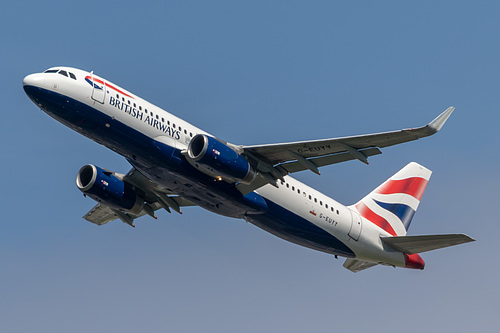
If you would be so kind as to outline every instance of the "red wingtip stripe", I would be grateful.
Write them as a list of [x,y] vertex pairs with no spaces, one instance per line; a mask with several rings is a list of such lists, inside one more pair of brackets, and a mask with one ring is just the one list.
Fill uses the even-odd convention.
[[361,215],[361,216],[378,226],[393,236],[397,236],[396,232],[394,230],[389,222],[385,219],[374,212],[367,206],[362,202],[360,202],[355,206]]
[[389,180],[379,188],[376,192],[380,194],[388,194],[401,193],[410,195],[420,201],[422,197],[428,182],[427,180],[419,177],[414,177],[401,180]]

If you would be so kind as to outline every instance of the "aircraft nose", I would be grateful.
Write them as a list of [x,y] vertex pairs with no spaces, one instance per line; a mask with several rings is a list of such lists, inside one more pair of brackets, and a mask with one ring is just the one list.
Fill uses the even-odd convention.
[[45,76],[41,73],[32,74],[27,76],[23,79],[23,89],[29,98],[36,104],[41,107],[42,103],[41,98],[41,94],[44,89],[47,89],[47,84]]
[[31,74],[27,76],[23,79],[23,87],[30,86],[36,87],[40,87],[43,86],[44,80],[44,76],[43,76],[38,73],[36,74]]

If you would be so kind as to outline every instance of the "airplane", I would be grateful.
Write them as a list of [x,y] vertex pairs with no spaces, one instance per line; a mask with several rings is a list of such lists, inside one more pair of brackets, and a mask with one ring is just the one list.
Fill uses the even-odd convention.
[[431,171],[415,162],[411,162],[355,204],[346,206],[291,177],[291,173],[308,170],[320,175],[319,167],[357,159],[367,165],[369,157],[380,154],[383,148],[433,135],[441,129],[454,110],[451,106],[425,126],[381,133],[316,140],[262,145],[238,145],[219,139],[94,73],[74,68],[57,66],[40,73],[28,75],[23,80],[24,91],[37,106],[51,117],[79,133],[125,157],[132,167],[125,175],[90,164],[81,167],[76,178],[76,184],[83,194],[98,202],[83,218],[99,226],[117,219],[135,228],[134,220],[146,214],[156,219],[156,211],[160,209],[182,213],[182,207],[198,206],[220,215],[242,219],[284,240],[338,257],[345,257],[344,267],[355,273],[379,265],[423,270],[425,264],[419,253],[473,241],[472,237],[462,234],[407,236],[408,229],[431,175]]

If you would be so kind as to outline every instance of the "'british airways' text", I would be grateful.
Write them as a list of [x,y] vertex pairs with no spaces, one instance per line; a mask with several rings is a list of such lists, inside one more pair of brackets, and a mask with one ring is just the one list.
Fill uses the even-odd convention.
[[172,128],[163,122],[156,119],[152,116],[148,114],[144,114],[144,112],[128,105],[113,97],[110,97],[109,103],[113,106],[122,111],[124,111],[128,114],[140,120],[161,131],[175,139],[178,140],[180,139],[180,131]]

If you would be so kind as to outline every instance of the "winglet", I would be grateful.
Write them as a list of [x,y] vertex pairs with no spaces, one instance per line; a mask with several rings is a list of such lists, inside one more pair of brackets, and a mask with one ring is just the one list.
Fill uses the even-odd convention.
[[451,106],[448,108],[432,121],[427,125],[427,129],[428,128],[430,133],[433,134],[437,133],[443,126],[450,116],[455,109],[453,106]]

